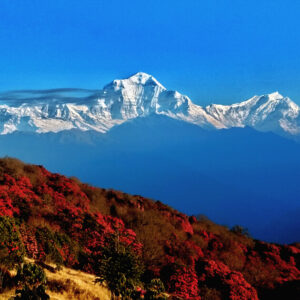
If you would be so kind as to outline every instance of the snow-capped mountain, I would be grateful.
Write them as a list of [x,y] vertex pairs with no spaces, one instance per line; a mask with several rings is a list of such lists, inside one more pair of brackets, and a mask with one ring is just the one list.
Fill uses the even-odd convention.
[[280,134],[284,134],[298,135],[300,132],[300,118],[299,114],[300,108],[292,101],[288,97],[284,97],[277,92],[271,94],[260,96],[256,96],[246,101],[240,103],[229,105],[219,105],[213,104],[206,107],[205,109],[207,113],[224,125],[225,128],[238,127],[243,127],[248,126],[260,131],[266,131]]
[[74,129],[78,129],[82,131],[93,130],[104,133],[114,126],[138,117],[144,117],[158,114],[195,124],[204,128],[216,129],[248,126],[260,131],[270,131],[282,135],[300,135],[300,118],[299,114],[300,108],[288,98],[281,96],[278,92],[267,95],[257,96],[240,103],[229,105],[218,105],[214,104],[204,107],[195,104],[186,96],[176,91],[169,91],[152,76],[145,73],[140,72],[126,79],[115,80],[98,91],[94,91],[75,89],[63,89],[39,91],[21,91],[4,93],[0,95],[0,134],[8,134],[16,131],[41,133],[52,132]]

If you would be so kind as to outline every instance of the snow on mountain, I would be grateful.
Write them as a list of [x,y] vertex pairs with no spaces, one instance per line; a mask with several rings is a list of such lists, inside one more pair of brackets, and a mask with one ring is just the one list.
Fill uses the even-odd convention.
[[219,105],[213,104],[206,107],[205,110],[212,116],[227,128],[236,127],[243,127],[248,126],[260,131],[267,131],[279,134],[288,134],[295,135],[300,134],[300,118],[299,114],[300,108],[287,97],[284,97],[277,92],[271,94],[260,96],[256,96],[246,101],[240,103],[229,105]]
[[204,108],[195,104],[186,96],[176,91],[169,91],[152,76],[145,73],[140,72],[126,79],[115,80],[98,91],[92,91],[77,89],[65,89],[38,91],[25,91],[5,93],[0,95],[0,134],[8,134],[16,131],[44,133],[49,132],[56,132],[73,129],[78,129],[82,131],[93,130],[104,133],[114,126],[131,119],[159,114],[198,125],[201,127],[215,129],[249,126],[260,131],[270,131],[282,135],[300,135],[300,118],[299,114],[300,108],[288,98],[281,95],[277,92],[268,95],[256,96],[246,101],[230,105],[221,105],[213,104]]

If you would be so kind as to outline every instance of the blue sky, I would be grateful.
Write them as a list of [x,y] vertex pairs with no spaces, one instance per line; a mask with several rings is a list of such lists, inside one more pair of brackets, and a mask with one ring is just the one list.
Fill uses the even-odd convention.
[[300,104],[300,1],[264,0],[259,1],[213,0],[206,1],[196,0],[147,0],[107,1],[93,0],[0,0],[0,90],[67,87],[100,88],[113,79],[126,77],[135,72],[142,71],[152,74],[169,89],[176,89],[190,96],[192,100],[200,104],[217,103],[230,103],[248,98],[254,95],[272,92],[277,90]]

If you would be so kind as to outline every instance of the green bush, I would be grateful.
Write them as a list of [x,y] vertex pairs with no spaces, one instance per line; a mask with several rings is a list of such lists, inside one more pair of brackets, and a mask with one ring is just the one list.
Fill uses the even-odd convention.
[[17,277],[18,281],[25,285],[32,286],[34,286],[42,284],[46,284],[46,276],[42,268],[35,264],[29,263],[25,263],[23,266],[18,269]]
[[103,248],[101,257],[99,260],[96,283],[97,282],[101,284],[105,282],[114,295],[121,296],[126,299],[130,299],[135,290],[135,287],[140,286],[140,278],[143,271],[143,268],[137,256],[131,251],[130,247],[120,244],[119,243],[117,237],[111,240],[108,246]]
[[24,286],[22,290],[16,290],[16,295],[10,299],[13,300],[45,300],[50,299],[49,295],[46,294],[44,286],[41,285],[37,287],[32,289],[31,290],[28,286]]
[[8,268],[12,268],[17,265],[23,262],[25,252],[23,244],[20,238],[20,235],[17,227],[13,219],[9,217],[5,216],[0,216],[0,264],[7,266]]
[[66,236],[53,233],[49,228],[45,227],[38,227],[36,230],[36,239],[38,243],[44,251],[44,252],[46,256],[46,260],[50,261],[54,263],[59,267],[64,263],[63,259],[59,251],[58,252],[58,247],[60,247],[68,240],[69,243],[69,239]]
[[18,269],[16,277],[18,284],[21,288],[16,290],[16,295],[11,299],[34,300],[46,300],[50,298],[45,291],[46,280],[46,276],[42,268],[35,264],[27,263]]
[[145,296],[145,299],[150,300],[158,299],[159,300],[163,300],[167,299],[166,295],[164,295],[165,291],[165,288],[163,282],[158,278],[154,278],[156,279],[152,279],[150,283],[148,284],[146,288],[147,292]]

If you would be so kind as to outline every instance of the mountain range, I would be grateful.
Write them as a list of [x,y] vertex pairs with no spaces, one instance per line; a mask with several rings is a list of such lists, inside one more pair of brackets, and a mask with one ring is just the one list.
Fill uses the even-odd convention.
[[139,72],[126,79],[116,80],[105,86],[102,90],[62,89],[34,91],[17,91],[2,93],[0,97],[0,134],[7,134],[18,131],[39,133],[56,132],[73,129],[84,131],[90,130],[105,133],[115,126],[138,117],[148,117],[152,115],[161,115],[194,124],[206,129],[220,129],[236,127],[250,127],[262,132],[271,132],[288,137],[298,138],[300,134],[300,107],[290,99],[281,95],[277,92],[260,96],[255,96],[246,101],[230,105],[213,104],[203,107],[192,102],[190,98],[175,91],[169,91],[152,76],[143,72]]

